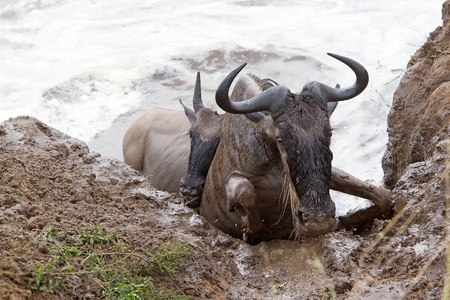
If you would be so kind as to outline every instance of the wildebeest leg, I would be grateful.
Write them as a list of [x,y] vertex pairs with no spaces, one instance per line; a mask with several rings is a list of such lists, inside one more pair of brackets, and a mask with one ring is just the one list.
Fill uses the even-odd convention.
[[254,233],[262,229],[262,224],[260,216],[255,207],[256,203],[257,196],[255,188],[248,179],[243,176],[239,174],[234,173],[229,176],[227,184],[227,209],[231,212],[235,211],[237,207],[242,206],[245,211],[246,215],[243,220],[243,225],[249,233]]
[[390,197],[391,197],[391,192],[387,189],[369,184],[353,176],[338,168],[334,167],[333,166],[332,171],[330,186],[331,189],[338,191],[367,199],[373,202],[379,209],[383,213],[388,213],[390,210],[392,205]]
[[392,206],[391,197],[391,192],[387,189],[369,184],[351,175],[340,169],[333,167],[330,185],[331,189],[367,199],[373,202],[375,206],[349,213],[347,215],[339,217],[340,223],[338,229],[342,227],[342,226],[348,228],[358,227],[367,222],[381,216],[390,216]]

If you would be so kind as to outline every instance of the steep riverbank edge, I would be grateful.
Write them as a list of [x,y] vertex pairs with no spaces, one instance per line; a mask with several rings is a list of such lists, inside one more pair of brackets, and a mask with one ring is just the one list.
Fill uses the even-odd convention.
[[[163,243],[175,240],[187,243],[195,249],[194,262],[185,261],[175,282],[163,276],[154,280],[159,285],[177,289],[194,299],[316,299],[331,298],[334,291],[341,299],[396,299],[404,293],[415,299],[437,299],[442,294],[446,269],[445,241],[448,224],[445,202],[448,197],[448,168],[450,126],[448,97],[450,90],[450,1],[445,1],[443,8],[444,25],[432,33],[428,41],[414,54],[397,90],[388,119],[389,131],[389,142],[383,162],[386,184],[393,189],[397,215],[391,220],[376,220],[371,228],[359,234],[341,231],[314,238],[305,238],[299,242],[275,241],[252,246],[223,234],[186,207],[177,197],[155,190],[147,180],[118,160],[106,158],[89,151],[86,144],[54,129],[33,118],[21,117],[10,119],[0,124],[0,158],[1,162],[0,201],[0,299],[59,299],[59,295],[29,290],[31,266],[50,259],[49,249],[42,236],[52,228],[69,231],[91,223],[100,224],[109,232],[116,232],[133,246],[151,250]],[[91,291],[85,288],[92,285],[80,276],[75,286],[72,281],[62,292],[66,297],[85,298]]]

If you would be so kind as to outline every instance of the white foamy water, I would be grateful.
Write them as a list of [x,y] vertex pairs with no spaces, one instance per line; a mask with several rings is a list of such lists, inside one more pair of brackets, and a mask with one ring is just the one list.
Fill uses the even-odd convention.
[[[335,130],[333,136],[334,165],[364,180],[372,180],[379,185],[382,180],[381,158],[387,141],[386,120],[394,91],[411,55],[424,43],[429,33],[442,24],[441,13],[442,0],[416,1],[369,0],[299,1],[276,0],[254,1],[181,1],[175,0],[149,1],[17,0],[0,0],[0,121],[20,115],[31,115],[66,133],[89,143],[92,149],[105,155],[121,159],[121,143],[123,135],[130,123],[151,106],[167,107],[179,109],[178,98],[190,103],[196,70],[202,71],[203,94],[206,105],[214,105],[213,94],[217,86],[228,72],[244,61],[249,63],[245,70],[262,77],[269,77],[297,92],[310,79],[332,85],[339,83],[343,86],[353,84],[353,73],[343,64],[325,54],[331,52],[347,56],[359,61],[368,69],[370,80],[368,88],[356,99],[340,103],[331,120]],[[338,205],[339,214],[360,203],[345,195],[346,204]],[[339,201],[340,195],[332,195]]]

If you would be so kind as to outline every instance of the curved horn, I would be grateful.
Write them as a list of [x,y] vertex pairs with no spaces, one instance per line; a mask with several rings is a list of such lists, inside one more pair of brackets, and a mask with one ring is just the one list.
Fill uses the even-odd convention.
[[324,101],[325,103],[330,102],[347,100],[357,96],[365,89],[369,81],[369,77],[366,69],[359,63],[349,58],[331,53],[327,53],[327,54],[349,66],[352,69],[356,76],[356,82],[351,86],[343,89],[333,88],[324,84],[315,81],[313,82],[308,82],[303,88],[302,92],[308,92],[313,94],[316,98]]
[[229,74],[220,84],[216,92],[216,102],[220,108],[227,112],[237,114],[243,114],[264,111],[269,111],[273,117],[282,111],[284,107],[285,100],[289,92],[288,88],[281,86],[272,87],[253,97],[247,100],[238,102],[231,101],[228,95],[230,86],[237,75],[246,65],[246,63],[244,63]]
[[195,84],[193,100],[194,111],[197,112],[202,108],[204,107],[201,97],[201,89],[200,72],[197,72],[196,82]]

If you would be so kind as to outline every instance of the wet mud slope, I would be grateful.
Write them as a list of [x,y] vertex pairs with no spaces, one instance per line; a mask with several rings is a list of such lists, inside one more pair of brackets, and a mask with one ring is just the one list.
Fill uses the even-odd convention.
[[394,191],[395,215],[389,220],[377,220],[362,230],[334,232],[321,237],[305,238],[297,242],[276,240],[252,246],[221,233],[188,208],[175,196],[154,189],[146,179],[118,160],[106,158],[89,151],[87,145],[52,128],[33,118],[21,117],[10,119],[0,124],[0,299],[84,299],[99,286],[80,275],[70,281],[58,293],[30,290],[32,266],[49,260],[51,253],[43,237],[52,229],[69,231],[92,223],[99,224],[108,232],[115,232],[129,244],[139,249],[150,250],[175,240],[188,244],[194,248],[193,261],[185,260],[175,279],[163,274],[154,278],[155,284],[173,289],[192,299],[375,299],[440,299],[444,291],[448,237],[449,217],[446,213],[449,200],[449,159],[450,109],[448,99],[450,92],[450,2],[446,1],[443,8],[444,26],[431,34],[426,44],[413,55],[395,95],[389,119],[389,143],[383,162],[387,185]]

